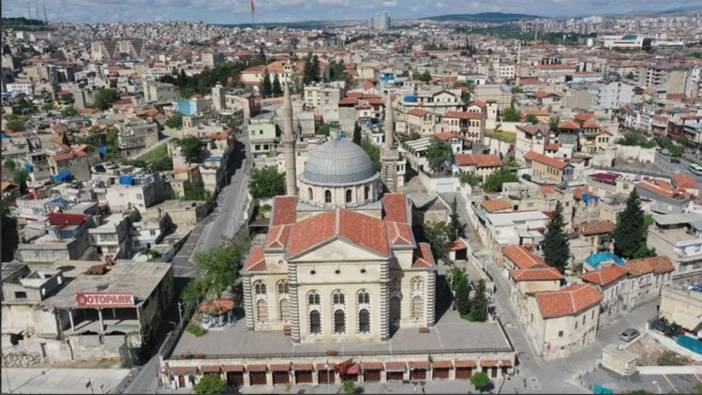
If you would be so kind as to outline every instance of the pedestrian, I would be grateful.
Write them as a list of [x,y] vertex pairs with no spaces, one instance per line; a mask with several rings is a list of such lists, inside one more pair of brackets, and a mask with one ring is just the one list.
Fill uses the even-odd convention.
[[524,388],[527,388],[527,382],[525,377],[523,380]]

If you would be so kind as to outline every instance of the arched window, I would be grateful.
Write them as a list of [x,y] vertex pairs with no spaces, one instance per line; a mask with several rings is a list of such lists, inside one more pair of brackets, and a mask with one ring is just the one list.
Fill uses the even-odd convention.
[[358,316],[359,324],[359,333],[369,333],[370,331],[370,319],[369,312],[367,309],[363,309],[359,311],[359,318]]
[[334,313],[334,333],[337,334],[343,334],[345,331],[345,314],[343,310],[336,310]]
[[370,296],[367,290],[362,290],[358,292],[357,297],[357,303],[360,304],[369,304],[370,302]]
[[352,195],[353,193],[351,189],[347,189],[346,192],[346,203],[348,203],[352,202]]
[[345,299],[344,295],[341,291],[337,290],[338,291],[334,291],[332,295],[332,300],[333,304],[337,304],[341,305],[345,304]]
[[364,189],[364,200],[369,200],[370,196],[370,188],[369,186],[365,186]]
[[325,193],[325,203],[331,203],[332,201],[332,195],[330,190],[326,190]]
[[266,289],[266,285],[261,281],[256,281],[254,284],[254,288],[256,296],[257,295],[265,295],[267,291]]
[[279,306],[279,320],[282,322],[288,322],[289,320],[289,304],[287,299],[284,299],[280,301]]
[[308,200],[312,201],[314,196],[313,191],[314,190],[310,187],[308,187]]
[[413,278],[412,279],[410,283],[412,291],[423,291],[424,289],[423,279],[419,276],[417,276]]
[[278,293],[281,294],[288,294],[289,290],[289,287],[287,281],[283,280],[282,280],[277,283]]
[[268,322],[268,309],[267,302],[263,299],[259,299],[256,305],[257,318],[257,322]]
[[317,310],[310,312],[309,318],[310,328],[310,333],[313,334],[320,334],[321,332],[321,323],[320,314]]
[[421,320],[423,317],[424,306],[423,299],[421,296],[416,296],[412,299],[411,308],[411,318],[415,320]]
[[308,304],[311,305],[319,305],[320,303],[320,299],[319,294],[315,291],[310,291],[308,295]]

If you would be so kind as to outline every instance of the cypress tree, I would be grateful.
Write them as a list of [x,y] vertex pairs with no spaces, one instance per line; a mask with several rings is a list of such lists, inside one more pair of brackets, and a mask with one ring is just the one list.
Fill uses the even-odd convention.
[[614,250],[615,254],[628,259],[634,257],[641,247],[646,245],[646,239],[643,210],[641,209],[639,196],[634,188],[627,199],[625,210],[618,215],[616,227],[614,233]]
[[261,95],[264,97],[268,97],[271,95],[272,91],[272,85],[271,81],[270,76],[266,70],[261,85]]
[[478,283],[476,290],[476,293],[470,304],[471,315],[474,321],[478,321],[482,322],[487,320],[487,313],[488,303],[487,298],[485,294],[486,290],[485,282],[482,278]]
[[569,246],[564,230],[563,209],[561,202],[557,201],[555,212],[548,224],[543,245],[544,258],[547,264],[556,268],[562,273],[564,272],[570,255]]
[[459,219],[459,216],[457,210],[457,202],[455,198],[454,199],[451,207],[452,211],[450,215],[449,232],[448,237],[450,241],[457,241],[460,237],[464,237],[465,235],[464,229]]
[[456,307],[460,315],[464,315],[470,312],[470,291],[468,281],[464,274],[456,279],[457,282],[455,286],[455,301]]
[[272,86],[272,92],[273,96],[281,96],[283,93],[280,81],[278,75],[276,74],[273,81]]

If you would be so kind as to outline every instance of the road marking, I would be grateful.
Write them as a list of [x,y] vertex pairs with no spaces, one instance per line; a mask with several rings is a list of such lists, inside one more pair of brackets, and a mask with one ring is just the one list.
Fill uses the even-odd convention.
[[663,376],[670,385],[673,390],[676,391],[677,391],[677,389],[669,379],[667,376],[667,375],[664,374]]
[[697,378],[698,382],[699,380],[701,384],[702,383],[702,379],[700,379],[700,377],[696,374],[694,374],[694,377]]

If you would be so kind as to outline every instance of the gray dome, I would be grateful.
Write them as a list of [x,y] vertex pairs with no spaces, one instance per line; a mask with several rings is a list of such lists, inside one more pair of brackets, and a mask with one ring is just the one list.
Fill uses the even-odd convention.
[[348,140],[336,139],[327,142],[311,152],[303,172],[300,176],[301,181],[315,185],[345,185],[356,184],[376,178],[378,175],[368,154],[361,147]]

